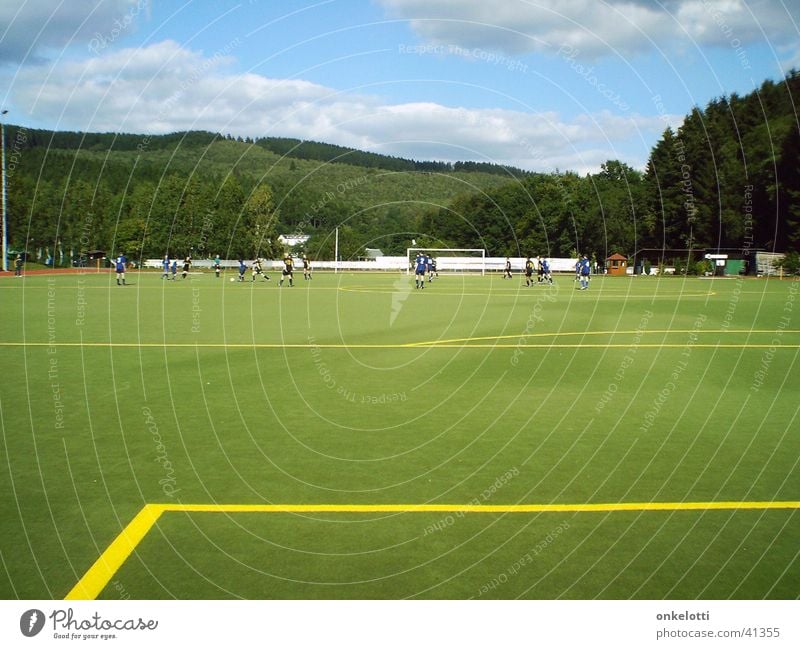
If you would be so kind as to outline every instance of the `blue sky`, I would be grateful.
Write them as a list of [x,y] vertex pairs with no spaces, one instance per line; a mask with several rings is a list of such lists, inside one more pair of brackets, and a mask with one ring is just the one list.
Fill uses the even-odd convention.
[[643,169],[650,149],[667,125],[676,126],[690,109],[725,94],[750,92],[766,79],[778,80],[791,66],[800,66],[800,1],[749,0],[326,0],[321,2],[158,0],[31,0],[0,5],[0,104],[9,110],[8,121],[32,127],[111,132],[161,133],[194,128],[254,137],[283,136],[319,140],[417,159],[476,160],[510,164],[528,169],[595,171],[604,160],[616,158]]

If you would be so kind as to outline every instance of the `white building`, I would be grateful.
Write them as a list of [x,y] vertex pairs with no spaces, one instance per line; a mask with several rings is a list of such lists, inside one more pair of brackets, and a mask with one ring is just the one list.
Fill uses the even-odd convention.
[[281,234],[278,238],[279,243],[285,246],[289,247],[293,247],[305,244],[309,239],[311,235],[299,234]]

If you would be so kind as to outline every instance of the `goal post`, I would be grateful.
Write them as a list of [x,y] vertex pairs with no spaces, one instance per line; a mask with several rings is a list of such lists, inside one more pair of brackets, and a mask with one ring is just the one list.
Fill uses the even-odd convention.
[[438,248],[411,247],[407,248],[406,261],[406,274],[411,274],[416,254],[424,251],[428,256],[437,260],[437,270],[448,272],[479,272],[483,276],[486,271],[486,249]]

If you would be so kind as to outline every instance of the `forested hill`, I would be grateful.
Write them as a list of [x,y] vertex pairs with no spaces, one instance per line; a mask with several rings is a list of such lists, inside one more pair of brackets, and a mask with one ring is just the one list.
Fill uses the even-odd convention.
[[324,257],[333,255],[333,230],[338,225],[341,254],[356,257],[366,244],[392,252],[404,252],[426,211],[448,204],[459,194],[495,187],[526,174],[519,170],[478,163],[417,162],[321,144],[274,138],[253,141],[201,131],[157,136],[143,135],[54,132],[10,126],[6,130],[9,175],[9,231],[13,250],[66,250],[65,255],[85,249],[125,250],[130,257],[181,254],[191,250],[200,255],[278,255],[276,235],[299,232],[312,235],[307,252]]
[[[138,134],[90,133],[26,129],[26,137],[17,145],[20,150],[37,147],[64,150],[87,149],[97,151],[139,151],[173,149],[178,146],[191,147],[206,147],[217,141],[234,141],[247,144],[254,144],[283,157],[332,163],[344,163],[360,167],[400,171],[450,172],[455,171],[475,171],[508,177],[509,173],[520,178],[530,173],[518,168],[483,162],[470,162],[419,161],[369,152],[336,145],[292,138],[270,137],[263,138],[237,137],[204,131],[177,132],[164,135],[143,136]],[[13,126],[8,129],[13,141],[18,127]]]
[[714,100],[705,107],[692,109],[676,132],[668,127],[652,150],[645,172],[636,171],[620,161],[608,161],[599,173],[583,177],[571,173],[530,176],[482,194],[459,197],[453,205],[430,216],[424,227],[460,247],[486,247],[495,254],[532,253],[565,256],[581,251],[602,258],[615,252],[655,259],[664,251],[666,256],[686,257],[685,249],[729,248],[797,251],[800,246],[800,73],[792,70],[782,82],[767,81],[747,96],[732,95]]

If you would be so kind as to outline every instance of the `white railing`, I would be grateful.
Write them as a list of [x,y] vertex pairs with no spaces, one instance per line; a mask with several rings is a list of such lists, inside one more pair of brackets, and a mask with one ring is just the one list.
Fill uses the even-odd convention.
[[[349,260],[341,260],[337,262],[330,260],[312,260],[312,269],[317,270],[369,271],[405,271],[408,267],[408,258],[401,256],[385,256],[370,260],[363,261]],[[480,272],[485,265],[486,271],[502,272],[505,268],[506,257],[437,257],[437,270],[444,272]],[[577,259],[561,258],[548,258],[552,272],[574,272]],[[192,269],[213,269],[214,261],[210,259],[197,259],[192,261]],[[512,272],[523,272],[526,259],[521,257],[511,257]],[[279,260],[262,261],[262,268],[270,270],[278,270],[283,268],[283,262]],[[143,261],[143,268],[162,269],[162,259],[148,259]],[[238,259],[225,259],[220,261],[222,268],[238,269]],[[296,271],[302,271],[302,259],[295,258]],[[183,259],[177,259],[178,268],[182,267]],[[249,268],[253,260],[244,260]]]

